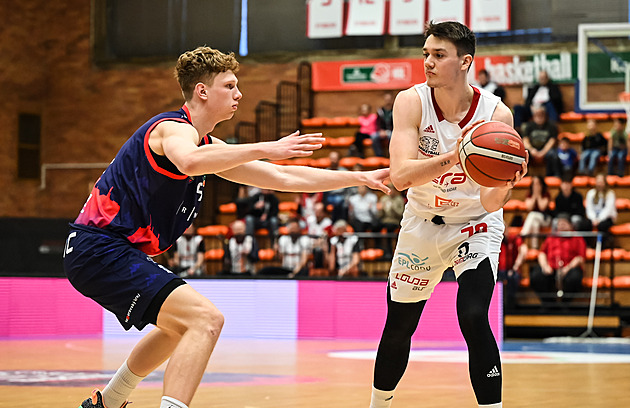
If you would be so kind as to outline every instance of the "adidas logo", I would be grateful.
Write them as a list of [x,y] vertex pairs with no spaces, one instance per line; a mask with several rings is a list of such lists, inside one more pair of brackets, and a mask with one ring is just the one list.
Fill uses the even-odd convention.
[[487,374],[487,377],[490,378],[500,376],[500,373],[496,366],[494,366],[491,371]]
[[428,126],[424,129],[425,134],[426,133],[436,133],[432,125],[430,125]]

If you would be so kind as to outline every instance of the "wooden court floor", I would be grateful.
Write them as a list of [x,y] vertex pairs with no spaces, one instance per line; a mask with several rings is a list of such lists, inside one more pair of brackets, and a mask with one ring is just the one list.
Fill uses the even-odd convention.
[[[368,408],[375,342],[300,340],[261,340],[221,338],[190,408],[221,407],[260,408],[284,407],[307,408]],[[95,386],[101,387],[124,359],[136,340],[122,339],[114,340],[86,339],[14,340],[0,341],[0,408],[76,408]],[[593,361],[566,363],[562,354],[551,362],[540,364],[544,356],[528,355],[526,344],[522,352],[512,352],[510,358],[517,363],[504,363],[504,407],[630,407],[630,344],[617,356],[606,353],[598,355],[608,357],[599,363],[595,352]],[[412,360],[398,388],[392,407],[456,407],[477,407],[469,382],[466,363],[461,361],[462,351],[447,350],[420,361]],[[155,376],[147,379],[131,394],[132,408],[158,408],[161,394],[161,374],[159,369]],[[414,353],[440,345],[414,345]],[[593,351],[586,347],[587,354]]]

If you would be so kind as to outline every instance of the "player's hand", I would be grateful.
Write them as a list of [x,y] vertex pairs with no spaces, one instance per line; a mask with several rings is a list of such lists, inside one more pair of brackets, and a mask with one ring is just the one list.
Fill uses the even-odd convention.
[[383,168],[375,170],[364,172],[365,179],[363,184],[370,188],[375,190],[379,190],[389,195],[391,191],[387,184],[389,182],[390,168]]
[[266,158],[270,160],[278,160],[296,157],[307,157],[313,154],[313,151],[321,148],[325,138],[322,137],[322,133],[317,133],[300,135],[299,131],[295,132],[276,141],[272,142],[268,142],[269,146]]
[[460,145],[465,135],[474,127],[486,121],[482,119],[477,121],[476,121],[468,126],[462,130],[462,132],[460,136],[457,140],[456,146],[454,150],[455,160],[455,164],[459,164],[460,163],[459,154]]
[[506,183],[506,184],[505,188],[510,189],[514,188],[517,183],[526,175],[528,170],[529,152],[525,149],[526,155],[525,160],[522,162],[521,166],[522,166],[520,171],[515,172],[514,178]]

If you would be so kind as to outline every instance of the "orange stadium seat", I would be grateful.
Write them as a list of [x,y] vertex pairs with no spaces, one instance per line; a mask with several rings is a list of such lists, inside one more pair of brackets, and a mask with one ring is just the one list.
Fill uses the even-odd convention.
[[279,203],[279,211],[284,212],[293,212],[298,210],[298,203],[294,201],[283,201]]
[[359,162],[363,167],[368,168],[375,168],[388,167],[389,165],[389,159],[387,158],[374,156],[372,157],[368,157],[361,160]]
[[269,230],[265,228],[261,228],[257,230],[256,229],[255,234],[257,236],[268,236],[269,234]]
[[590,119],[603,121],[608,120],[610,116],[609,115],[608,113],[588,113],[584,114],[584,119],[590,120]]
[[620,119],[627,120],[627,114],[625,113],[615,112],[617,113],[611,113],[610,116],[611,119]]
[[545,184],[549,187],[559,187],[561,182],[561,179],[557,177],[552,176],[548,176],[544,178],[545,182]]
[[526,258],[526,260],[531,261],[537,260],[539,252],[540,252],[538,249],[530,248],[527,253]]
[[621,178],[617,179],[617,183],[616,185],[620,187],[630,187],[630,176],[625,176],[623,177],[619,177]]
[[584,132],[575,132],[577,133],[571,132],[566,131],[564,132],[560,132],[558,135],[558,139],[566,138],[567,139],[571,142],[575,143],[579,143],[583,140],[585,135]]
[[614,225],[610,228],[610,232],[614,235],[630,235],[630,223],[625,223],[618,225]]
[[574,112],[570,111],[572,112],[565,112],[560,114],[559,116],[561,121],[569,122],[572,121],[581,121],[584,119],[584,115],[579,113]]
[[235,214],[237,210],[237,208],[236,203],[227,203],[219,206],[219,212],[222,214]]
[[204,259],[207,260],[219,260],[223,259],[224,254],[224,250],[221,248],[217,248],[219,249],[211,249],[207,250],[204,254]]
[[516,184],[516,187],[521,188],[529,188],[529,187],[531,184],[531,177],[529,176],[527,176],[523,178]]
[[[607,175],[606,178],[607,184],[612,187],[617,185],[618,181],[620,178],[619,176],[615,175]],[[594,180],[593,181],[594,183]]]
[[328,142],[330,147],[348,147],[353,144],[354,140],[354,136],[340,136],[342,137],[330,138]]
[[263,261],[268,261],[273,260],[275,256],[275,252],[274,249],[270,248],[262,248],[264,249],[259,249],[258,254],[260,260]]
[[320,168],[326,168],[330,166],[330,159],[327,157],[323,157],[325,158],[313,159],[311,161],[310,166]]
[[371,261],[379,259],[383,256],[384,252],[383,249],[377,248],[370,248],[360,251],[360,259],[362,260]]
[[320,127],[325,126],[326,122],[326,118],[322,117],[315,117],[311,118],[308,118],[302,119],[302,126],[313,127]]
[[590,177],[586,176],[575,176],[573,179],[573,185],[576,187],[585,187],[589,185],[590,183]]
[[348,169],[351,169],[362,160],[362,159],[358,157],[354,157],[350,156],[352,157],[345,157],[340,159],[339,164],[339,165]]
[[285,226],[280,226],[278,229],[278,234],[281,235],[288,235],[288,228]]
[[360,126],[360,125],[358,117],[349,117],[348,120],[348,125],[351,126]]
[[228,234],[229,230],[228,226],[222,225],[209,225],[207,226],[198,228],[197,230],[197,234],[203,236],[215,236],[222,235],[224,236]]
[[521,287],[526,288],[530,286],[530,279],[526,277],[520,280],[519,285]]
[[524,211],[526,208],[524,201],[519,200],[515,199],[511,199],[504,205],[503,209],[506,211]]
[[[611,281],[609,277],[605,277],[599,276],[597,282],[597,287],[600,288],[609,288],[611,285]],[[584,287],[589,287],[589,288],[593,286],[593,278],[591,277],[584,277],[582,281]]]
[[335,117],[333,118],[327,118],[326,121],[326,125],[329,126],[336,127],[347,126],[348,124],[348,117]]
[[630,276],[616,276],[613,280],[613,284],[615,288],[626,289],[630,289]]
[[626,210],[630,209],[630,199],[628,198],[616,198],[616,202],[615,202],[617,210]]

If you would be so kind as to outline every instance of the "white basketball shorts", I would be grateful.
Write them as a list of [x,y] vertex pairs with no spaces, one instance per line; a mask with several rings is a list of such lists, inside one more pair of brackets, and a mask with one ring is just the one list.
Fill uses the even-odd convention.
[[406,208],[401,223],[401,228],[389,275],[389,283],[392,300],[403,303],[417,302],[429,298],[435,287],[441,280],[444,272],[448,267],[452,267],[457,278],[466,270],[475,269],[484,258],[489,258],[496,282],[500,249],[505,227],[501,212],[489,213],[465,223],[449,223],[438,225],[432,222],[430,218],[421,217]]

